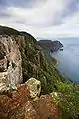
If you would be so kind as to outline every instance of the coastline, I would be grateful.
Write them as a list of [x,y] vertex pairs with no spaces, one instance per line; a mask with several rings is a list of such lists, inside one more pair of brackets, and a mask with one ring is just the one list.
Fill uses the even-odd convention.
[[67,76],[59,71],[56,67],[60,64],[60,61],[56,59],[55,58],[56,62],[56,65],[54,66],[61,75],[65,78],[67,78],[65,79],[75,84],[78,84],[75,82]]
[[56,59],[55,58],[56,62],[54,67],[57,67],[60,63],[60,61]]
[[57,67],[60,63],[61,62],[56,59],[56,65]]

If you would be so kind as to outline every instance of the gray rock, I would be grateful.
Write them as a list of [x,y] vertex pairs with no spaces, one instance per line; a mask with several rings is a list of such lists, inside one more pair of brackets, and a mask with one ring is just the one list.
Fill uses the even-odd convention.
[[14,89],[16,89],[19,84],[21,84],[22,80],[22,65],[21,67],[22,61],[21,56],[18,45],[16,43],[15,39],[12,39],[14,38],[7,36],[9,37],[0,37],[0,92],[1,92],[5,90],[5,91],[9,89],[9,88]]

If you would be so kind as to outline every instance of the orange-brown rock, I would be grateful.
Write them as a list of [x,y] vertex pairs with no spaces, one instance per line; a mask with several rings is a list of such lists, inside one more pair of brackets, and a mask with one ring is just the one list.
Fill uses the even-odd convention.
[[21,119],[25,119],[25,111],[26,113],[25,108],[26,104],[27,105],[28,100],[28,96],[29,92],[28,94],[28,88],[24,85],[23,85],[19,87],[16,91],[11,94],[8,95],[10,96],[5,95],[1,95],[0,98],[0,119],[19,119],[17,118]]
[[46,95],[42,96],[35,101],[35,100],[30,99],[29,95],[29,91],[28,87],[24,84],[23,84],[17,88],[17,90],[10,94],[6,95],[0,95],[0,119],[60,119],[60,111],[58,107],[57,107],[53,101],[53,99],[51,95]]
[[42,95],[38,101],[33,103],[33,105],[36,111],[39,118],[40,119],[60,119],[60,112],[59,107],[55,104],[51,95]]

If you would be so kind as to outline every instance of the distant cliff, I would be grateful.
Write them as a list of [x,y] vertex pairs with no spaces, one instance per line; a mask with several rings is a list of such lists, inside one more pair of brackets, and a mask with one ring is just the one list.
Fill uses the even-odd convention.
[[46,40],[41,40],[37,42],[39,43],[38,44],[44,49],[49,51],[50,52],[55,52],[59,50],[59,49],[63,47],[63,44],[59,41]]

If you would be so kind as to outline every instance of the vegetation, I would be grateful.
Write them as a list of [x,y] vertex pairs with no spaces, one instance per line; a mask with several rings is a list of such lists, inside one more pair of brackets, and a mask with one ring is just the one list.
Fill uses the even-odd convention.
[[6,35],[10,35],[8,36],[15,35],[21,35],[19,34],[21,33],[16,30],[15,29],[4,26],[0,26],[0,35],[4,35],[2,36]]
[[56,40],[57,41],[47,40],[41,40],[36,43],[39,45],[44,49],[50,52],[55,52],[59,50],[59,49],[63,47],[62,43],[61,42]]
[[51,58],[50,54],[49,53],[49,49],[46,49],[46,47],[38,46],[41,44],[38,44],[34,37],[29,34],[25,32],[19,32],[15,30],[11,29],[8,28],[7,30],[3,28],[4,29],[3,32],[5,31],[5,34],[8,35],[15,35],[15,36],[19,34],[20,35],[24,36],[24,39],[19,40],[21,41],[16,40],[16,41],[19,45],[19,47],[22,57],[22,62],[23,74],[23,78],[24,82],[28,80],[31,76],[32,77],[36,78],[41,81],[42,86],[42,90],[41,94],[47,94],[51,93],[56,92],[58,96],[56,98],[56,104],[59,105],[62,112],[62,119],[78,119],[79,117],[79,86],[73,82],[72,82],[68,79],[62,76],[58,70],[56,69],[55,64],[56,62],[54,58]]
[[[50,50],[48,50],[43,47],[43,50],[45,55],[48,62],[48,69],[46,73],[47,76],[46,76],[48,80],[48,85],[47,83],[48,90],[45,91],[49,92],[47,91],[54,93],[52,92],[56,92],[58,95],[55,99],[55,103],[61,108],[62,112],[62,119],[78,119],[79,117],[79,85],[75,84],[74,82],[67,78],[62,76],[56,69],[54,66],[56,62],[55,63],[55,59],[50,56],[49,51]],[[53,76],[49,77],[47,72],[49,71],[51,73],[49,74]]]
[[[79,113],[79,89],[78,85],[77,85],[73,82],[66,78],[62,76],[56,68],[54,67],[56,62],[55,59],[51,58],[50,54],[48,53],[50,52],[44,49],[40,49],[36,44],[36,42],[33,43],[33,41],[30,45],[32,47],[29,47],[29,41],[28,41],[26,37],[25,42],[25,49],[22,48],[21,52],[22,54],[23,63],[23,67],[24,81],[28,80],[28,78],[33,77],[34,77],[41,81],[42,85],[42,90],[41,94],[45,94],[49,93],[48,94],[52,92],[57,92],[58,96],[56,101],[57,101],[56,103],[60,106],[62,113],[62,118],[65,119],[76,119],[76,118],[78,119]],[[27,55],[23,52],[26,51],[27,51]],[[43,53],[44,51],[44,55]],[[28,73],[25,73],[26,72]]]

